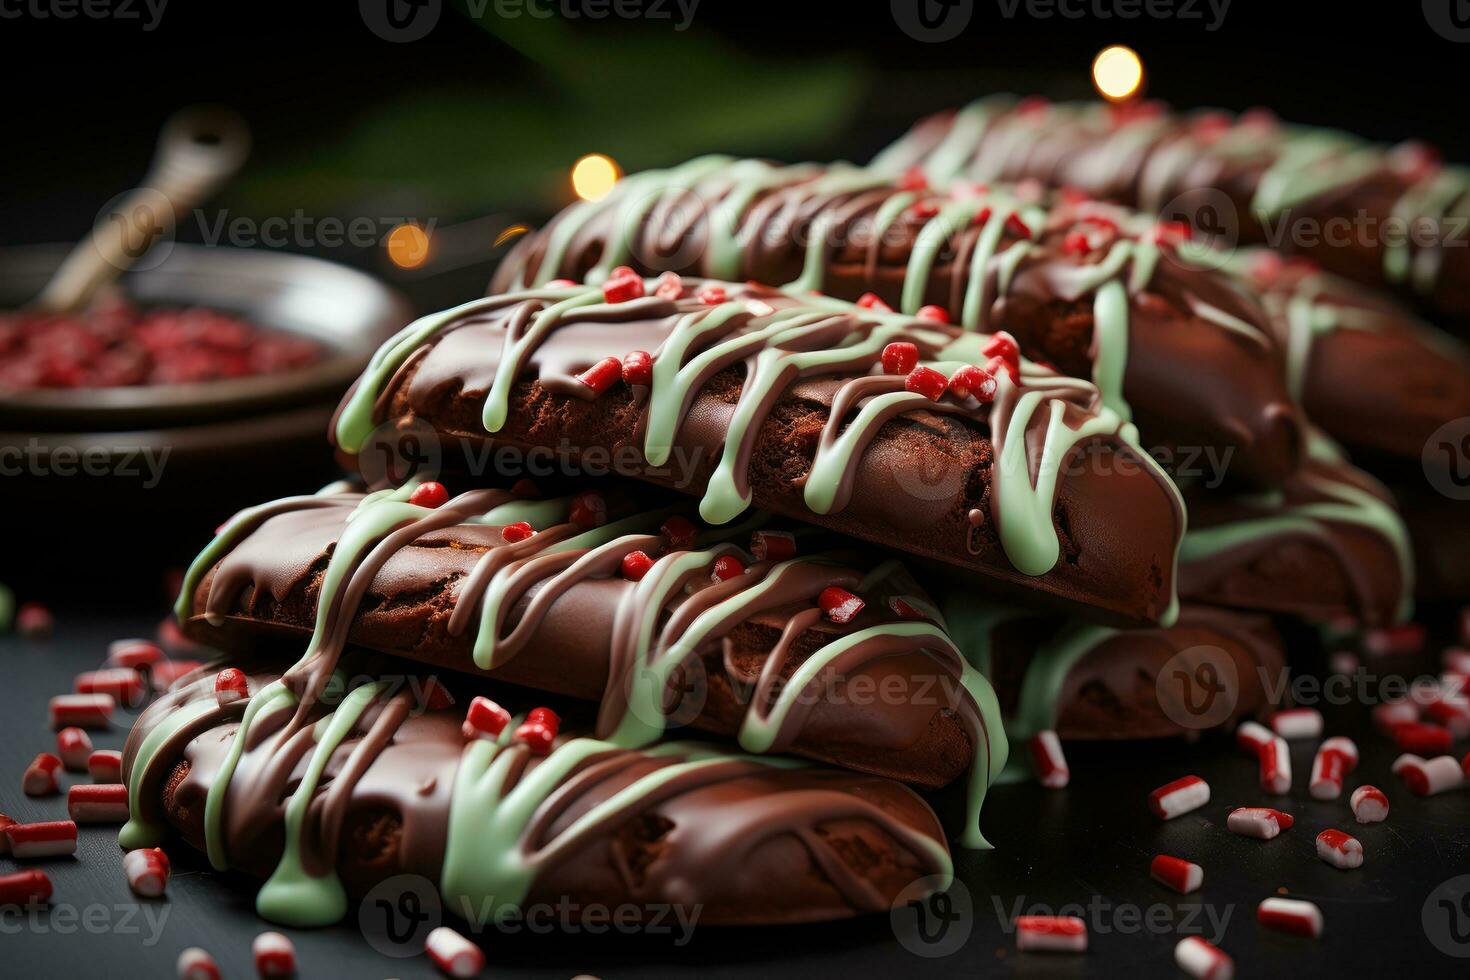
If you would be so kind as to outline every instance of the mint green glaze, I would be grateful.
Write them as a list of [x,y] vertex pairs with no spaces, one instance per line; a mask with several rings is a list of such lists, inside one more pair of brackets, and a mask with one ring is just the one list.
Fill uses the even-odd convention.
[[167,829],[162,825],[146,819],[142,816],[148,806],[157,802],[143,798],[143,786],[149,780],[151,768],[160,749],[185,728],[218,708],[212,699],[191,702],[167,714],[146,736],[133,759],[128,786],[129,818],[119,831],[118,842],[124,850],[160,845],[167,838]]
[[[648,773],[577,818],[541,851],[533,851],[524,836],[529,824],[551,794],[591,757],[621,747],[612,742],[580,737],[564,742],[507,790],[515,755],[500,744],[474,739],[466,745],[451,793],[448,834],[440,887],[445,903],[475,925],[487,925],[485,911],[510,913],[522,905],[541,866],[559,856],[559,849],[578,843],[581,835],[608,817],[639,805],[641,800],[688,773],[726,764],[736,758],[675,742],[650,748],[651,755],[672,755],[687,751],[692,758]],[[783,768],[800,765],[790,760],[768,758],[746,760]]]
[[339,921],[347,911],[347,895],[337,875],[331,871],[320,877],[308,874],[301,861],[301,850],[305,816],[331,755],[353,730],[362,714],[373,700],[392,686],[388,681],[364,684],[351,691],[337,710],[320,721],[314,731],[316,745],[306,770],[286,806],[285,817],[285,848],[276,869],[257,894],[256,907],[259,914],[268,920],[298,927],[324,926]]
[[235,733],[229,750],[213,782],[207,791],[204,823],[207,856],[212,866],[219,871],[228,870],[228,864],[223,831],[223,810],[225,798],[247,741],[251,727],[258,716],[267,713],[274,707],[289,707],[296,704],[296,697],[279,679],[256,692],[250,701]]

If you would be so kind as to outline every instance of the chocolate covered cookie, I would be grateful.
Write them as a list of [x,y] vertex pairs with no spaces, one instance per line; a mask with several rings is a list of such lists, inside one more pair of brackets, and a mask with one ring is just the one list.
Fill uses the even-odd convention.
[[1390,149],[1342,132],[1284,124],[1262,109],[1236,116],[1214,111],[1178,116],[1153,103],[1115,108],[1101,104],[1049,104],[1042,100],[997,96],[924,120],[872,161],[874,168],[894,176],[915,169],[932,180],[1036,180],[1168,216],[1199,214],[1245,243],[1265,242],[1284,251],[1311,256],[1323,268],[1370,286],[1388,286],[1455,316],[1470,315],[1470,231],[1464,210],[1470,199],[1470,168],[1442,165],[1434,151],[1413,141]]
[[953,872],[943,832],[931,809],[911,791],[891,780],[770,757],[740,755],[700,742],[664,742],[638,749],[571,733],[540,741],[516,736],[521,716],[508,721],[499,737],[463,730],[465,707],[419,704],[412,686],[367,680],[305,707],[278,672],[252,671],[245,698],[220,704],[211,675],[177,688],[150,706],[130,734],[123,760],[132,816],[119,835],[124,848],[158,845],[174,832],[207,854],[212,865],[266,878],[255,901],[263,918],[293,926],[321,926],[342,920],[354,898],[377,886],[407,888],[427,878],[449,912],[482,926],[517,918],[541,903],[571,907],[574,917],[618,907],[640,922],[673,906],[707,924],[767,924],[818,921],[882,911],[923,878],[942,888]]
[[1020,357],[1013,344],[939,323],[820,297],[794,297],[759,286],[665,280],[661,285],[622,274],[602,288],[560,284],[483,300],[417,321],[382,348],[340,408],[333,432],[341,450],[360,453],[385,420],[416,420],[430,424],[444,441],[556,454],[580,464],[591,455],[620,471],[700,496],[700,515],[715,525],[735,520],[750,504],[961,569],[990,591],[1056,602],[1117,621],[1154,622],[1172,609],[1174,553],[1184,522],[1175,484],[1138,445],[1135,428],[1088,382],[1063,376]]
[[1397,622],[1411,614],[1414,589],[1414,559],[1409,534],[1389,492],[1375,479],[1348,463],[1338,448],[1319,432],[1312,435],[1309,459],[1280,492],[1249,496],[1190,492],[1190,528],[1180,552],[1180,595],[1188,600],[1298,616],[1321,622],[1341,617],[1374,627]]
[[1238,483],[1277,486],[1300,457],[1301,441],[1296,412],[1280,375],[1282,356],[1257,301],[1217,270],[1180,260],[1175,251],[1182,231],[1120,208],[1040,195],[1035,187],[980,186],[966,180],[934,183],[849,167],[775,166],[756,161],[702,158],[676,168],[633,175],[598,202],[575,205],[518,246],[498,271],[494,288],[502,291],[544,284],[560,276],[599,284],[622,262],[651,275],[662,271],[777,284],[795,295],[815,291],[942,319],[985,334],[1008,330],[1028,356],[1095,383],[1106,405],[1137,424],[1147,447],[1168,452],[1207,450],[1234,459],[1226,476]]
[[978,823],[983,795],[1008,752],[992,689],[947,638],[925,594],[895,561],[856,567],[841,553],[812,551],[816,532],[786,534],[752,525],[700,529],[673,507],[654,513],[608,513],[606,499],[593,492],[546,500],[518,498],[507,491],[477,490],[425,507],[408,486],[374,495],[330,493],[281,500],[243,512],[228,522],[187,573],[177,612],[192,637],[226,650],[249,651],[273,635],[307,645],[286,676],[307,704],[320,695],[348,644],[599,703],[595,735],[628,747],[644,746],[683,724],[734,736],[747,752],[796,754],[929,786],[942,786],[970,769],[967,845],[984,846]]

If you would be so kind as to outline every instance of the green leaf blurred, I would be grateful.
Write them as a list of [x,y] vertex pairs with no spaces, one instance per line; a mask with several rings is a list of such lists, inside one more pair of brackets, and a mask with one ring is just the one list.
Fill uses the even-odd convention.
[[867,73],[851,59],[817,53],[797,59],[744,50],[700,29],[697,15],[690,30],[676,32],[671,22],[604,21],[574,26],[556,19],[495,19],[488,9],[483,23],[446,10],[435,31],[480,32],[486,59],[499,59],[499,72],[515,82],[483,90],[415,90],[409,80],[405,96],[323,134],[321,145],[307,157],[251,169],[232,196],[246,209],[275,213],[297,206],[344,207],[389,197],[438,214],[465,214],[500,208],[551,212],[569,201],[568,172],[577,158],[592,151],[609,154],[628,172],[677,163],[711,151],[794,160],[816,154],[852,121]]

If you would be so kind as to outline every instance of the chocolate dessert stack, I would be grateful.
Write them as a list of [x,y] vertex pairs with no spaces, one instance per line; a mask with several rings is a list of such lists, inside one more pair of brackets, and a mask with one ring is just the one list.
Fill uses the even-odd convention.
[[[178,831],[215,864],[267,877],[256,906],[269,919],[304,926],[340,920],[350,898],[404,871],[427,876],[466,919],[566,894],[578,902],[699,903],[709,923],[815,921],[880,910],[948,884],[951,840],[982,848],[981,803],[1002,772],[1067,782],[1058,740],[1187,736],[1267,711],[1284,659],[1272,617],[1387,625],[1407,616],[1414,575],[1407,536],[1388,493],[1338,447],[1389,445],[1402,431],[1361,429],[1331,382],[1320,311],[1299,324],[1303,301],[1355,325],[1380,308],[1267,263],[1201,262],[1187,229],[1037,182],[990,186],[893,166],[789,166],[713,157],[624,179],[606,199],[574,206],[516,247],[486,297],[416,321],[383,346],[343,401],[331,429],[336,450],[370,477],[245,510],[227,522],[187,573],[177,610],[191,637],[227,652],[248,677],[220,695],[216,673],[179,685],[140,719],[125,754],[132,815],[121,841],[136,848]],[[1223,709],[1199,717],[1166,678],[1207,664],[1227,686]],[[963,781],[969,805],[962,824],[945,828],[918,793]],[[1381,335],[1412,350],[1423,330],[1409,324]]]

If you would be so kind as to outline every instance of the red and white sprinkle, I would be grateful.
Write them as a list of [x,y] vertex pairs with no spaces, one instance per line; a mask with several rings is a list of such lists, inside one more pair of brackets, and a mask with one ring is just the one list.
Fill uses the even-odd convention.
[[1201,887],[1203,882],[1203,868],[1199,865],[1174,856],[1160,854],[1153,858],[1150,867],[1151,878],[1181,894],[1186,894],[1194,891]]
[[89,756],[87,762],[87,772],[94,783],[121,783],[122,753],[117,750],[95,750]]
[[285,936],[277,932],[266,932],[257,936],[253,942],[252,947],[256,968],[260,977],[265,978],[287,977],[293,975],[296,969],[296,955],[294,944]]
[[68,771],[79,772],[86,771],[88,758],[93,750],[91,738],[85,730],[73,726],[61,729],[57,734],[57,752],[63,764]]
[[1315,755],[1309,788],[1311,795],[1317,799],[1328,800],[1337,799],[1341,794],[1345,777],[1356,768],[1359,757],[1357,747],[1351,739],[1341,736],[1335,736],[1324,740]]
[[1072,916],[1055,916],[1033,915],[1017,917],[1015,921],[1016,931],[1016,948],[1021,951],[1056,952],[1085,952],[1087,948],[1087,934],[1085,924],[1082,919]]
[[1042,786],[1051,789],[1065,788],[1069,784],[1070,773],[1057,732],[1049,730],[1044,730],[1032,736],[1029,742],[1030,755],[1034,770]]
[[862,598],[838,586],[829,586],[821,591],[818,598],[818,606],[830,621],[837,624],[848,624],[865,608],[866,603]]
[[176,964],[177,980],[220,980],[221,973],[212,955],[200,947],[191,947],[181,951]]
[[1316,839],[1316,848],[1319,858],[1339,869],[1354,869],[1362,866],[1364,857],[1362,845],[1357,839],[1339,830],[1327,829],[1321,832]]
[[69,787],[67,803],[69,816],[77,823],[123,823],[129,818],[128,791],[124,783],[106,784],[80,784]]
[[1372,709],[1372,717],[1375,728],[1390,736],[1399,725],[1417,722],[1419,718],[1419,709],[1414,703],[1404,700],[1379,704]]
[[1234,980],[1234,961],[1216,946],[1197,936],[1189,936],[1180,940],[1175,949],[1175,962],[1180,970],[1195,980]]
[[1429,755],[1450,751],[1453,744],[1453,736],[1449,730],[1440,726],[1424,723],[1413,722],[1399,725],[1393,729],[1393,739],[1402,752],[1423,755]]
[[1354,790],[1350,798],[1350,806],[1358,823],[1371,823],[1384,821],[1389,813],[1390,805],[1387,797],[1380,789],[1371,785],[1363,785]]
[[156,898],[162,896],[165,892],[171,864],[162,849],[156,848],[138,848],[127,852],[123,857],[122,866],[130,887],[137,895],[147,898]]
[[1292,780],[1292,771],[1290,755],[1285,739],[1278,735],[1261,747],[1259,754],[1259,782],[1263,791],[1271,794],[1280,795],[1290,791]]
[[214,685],[214,694],[218,705],[222,707],[248,697],[248,681],[245,673],[237,668],[230,667],[223,669],[216,674]]
[[36,869],[27,869],[10,874],[0,875],[0,906],[23,906],[48,903],[53,891],[52,884],[46,873]]
[[62,761],[55,754],[42,752],[38,754],[24,771],[22,782],[22,788],[25,795],[35,797],[51,795],[59,791],[58,774],[62,767]]
[[147,639],[132,638],[114,641],[108,646],[107,666],[118,668],[141,669],[150,667],[164,658],[164,651],[155,643]]
[[726,554],[718,557],[711,566],[711,581],[717,583],[729,580],[742,575],[745,571],[744,563],[738,558],[733,555]]
[[1262,746],[1270,743],[1275,737],[1271,730],[1254,721],[1246,720],[1240,723],[1236,730],[1235,737],[1237,746],[1254,758],[1258,757]]
[[1418,796],[1432,796],[1463,785],[1465,778],[1460,762],[1451,756],[1442,755],[1416,763],[1407,764],[1398,774],[1411,792]]
[[426,939],[425,948],[428,955],[438,969],[447,976],[458,978],[474,977],[483,969],[485,962],[484,953],[480,948],[450,927],[440,926],[431,931]]
[[1273,897],[1261,901],[1257,911],[1257,920],[1263,927],[1304,937],[1317,938],[1322,934],[1323,922],[1320,910],[1315,904],[1305,901]]
[[1168,820],[1199,808],[1208,803],[1210,798],[1210,789],[1208,784],[1197,776],[1189,775],[1167,784],[1152,791],[1149,797],[1149,805],[1152,812],[1161,819]]
[[49,715],[51,727],[57,729],[73,725],[83,728],[96,729],[108,727],[116,704],[115,699],[109,694],[74,694],[52,697],[49,703]]
[[1363,638],[1363,645],[1366,652],[1373,656],[1385,656],[1393,654],[1410,654],[1419,652],[1423,648],[1426,634],[1424,626],[1417,623],[1406,623],[1396,626],[1376,629],[1368,631]]
[[117,702],[125,706],[135,706],[142,703],[145,693],[145,686],[143,678],[136,670],[129,668],[104,668],[99,670],[84,672],[76,676],[74,683],[74,690],[79,693],[90,694],[104,694],[112,696]]
[[17,859],[26,859],[70,855],[75,853],[77,838],[76,824],[70,820],[57,820],[13,825],[6,831],[11,847],[12,856]]
[[1272,728],[1279,736],[1288,739],[1318,738],[1323,732],[1323,718],[1318,710],[1310,708],[1294,708],[1278,712],[1271,718]]
[[757,560],[777,562],[790,560],[797,555],[796,539],[792,533],[772,530],[761,530],[753,533],[751,537],[750,550]]
[[1230,831],[1239,835],[1264,840],[1272,839],[1293,825],[1294,819],[1291,815],[1272,808],[1242,807],[1234,810],[1227,816],[1227,827]]

